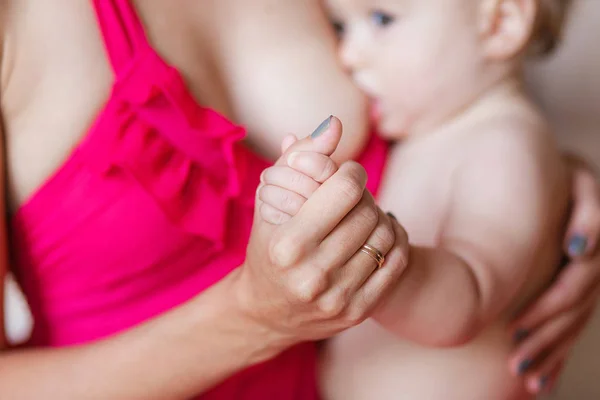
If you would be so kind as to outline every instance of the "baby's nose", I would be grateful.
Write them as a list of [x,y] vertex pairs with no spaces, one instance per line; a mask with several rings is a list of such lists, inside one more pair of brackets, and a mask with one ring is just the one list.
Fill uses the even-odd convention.
[[355,72],[365,67],[367,59],[366,55],[365,46],[361,38],[354,35],[354,37],[348,35],[348,37],[343,40],[340,45],[339,54],[341,61],[344,67],[351,72]]

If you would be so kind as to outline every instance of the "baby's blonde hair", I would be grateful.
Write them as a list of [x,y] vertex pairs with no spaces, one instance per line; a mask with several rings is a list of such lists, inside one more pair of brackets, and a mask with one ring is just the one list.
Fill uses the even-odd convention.
[[545,56],[551,54],[556,48],[562,39],[564,28],[568,14],[574,0],[538,0],[538,11],[532,35],[531,46],[531,53],[535,56]]

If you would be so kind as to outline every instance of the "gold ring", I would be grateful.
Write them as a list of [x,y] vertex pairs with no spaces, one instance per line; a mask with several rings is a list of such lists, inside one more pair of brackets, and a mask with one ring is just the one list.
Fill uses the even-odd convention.
[[375,260],[378,266],[378,269],[382,267],[385,261],[385,257],[379,250],[372,246],[367,244],[365,244],[361,247],[360,251],[368,255]]

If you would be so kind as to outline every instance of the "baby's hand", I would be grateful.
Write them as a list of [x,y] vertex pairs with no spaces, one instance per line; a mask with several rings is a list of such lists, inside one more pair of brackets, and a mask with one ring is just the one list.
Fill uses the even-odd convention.
[[341,137],[341,126],[337,120],[330,117],[310,136],[299,141],[292,135],[285,138],[282,145],[282,156],[274,166],[265,170],[261,176],[261,186],[258,191],[258,196],[262,203],[260,207],[260,215],[265,221],[276,225],[284,223],[291,219],[300,209],[309,197],[329,178],[337,171],[338,166],[330,157],[335,150]]

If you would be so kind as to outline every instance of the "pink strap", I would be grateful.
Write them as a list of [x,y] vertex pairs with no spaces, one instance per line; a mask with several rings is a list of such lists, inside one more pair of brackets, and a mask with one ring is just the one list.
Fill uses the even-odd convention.
[[148,43],[143,26],[135,10],[128,0],[93,0],[94,6],[109,58],[113,67],[114,72],[118,75],[133,58],[139,49],[148,45]]

